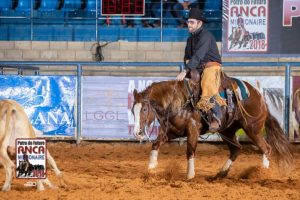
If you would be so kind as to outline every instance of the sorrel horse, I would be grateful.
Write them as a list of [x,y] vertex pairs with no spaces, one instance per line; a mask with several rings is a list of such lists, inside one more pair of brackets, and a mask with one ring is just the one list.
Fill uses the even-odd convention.
[[[191,179],[195,176],[194,165],[194,159],[199,135],[204,134],[208,129],[208,124],[200,111],[193,109],[190,103],[191,99],[188,84],[191,88],[199,86],[190,79],[186,85],[184,81],[179,81],[171,80],[154,83],[141,92],[134,91],[134,101],[132,109],[135,121],[134,134],[136,138],[142,140],[145,136],[145,132],[156,118],[161,126],[159,134],[155,142],[153,143],[150,155],[149,169],[155,169],[158,163],[157,159],[160,146],[171,139],[187,136],[187,159],[188,163],[187,174],[187,178]],[[222,127],[219,133],[224,142],[228,145],[230,153],[228,160],[214,178],[221,178],[226,177],[232,164],[238,156],[241,150],[241,146],[237,140],[235,132],[242,127],[248,136],[258,148],[262,151],[263,155],[262,163],[265,168],[269,168],[269,161],[271,154],[275,156],[278,165],[282,171],[287,171],[293,165],[293,156],[289,142],[284,135],[284,133],[278,122],[270,113],[263,97],[255,88],[245,81],[244,83],[250,94],[248,98],[240,101],[238,95],[233,95],[232,101],[233,103],[232,116],[228,116],[228,112],[223,113]],[[232,89],[235,82],[235,80],[223,74],[221,91],[227,88]],[[262,133],[264,128],[267,134],[266,141],[263,137]],[[224,111],[228,111],[228,107]]]

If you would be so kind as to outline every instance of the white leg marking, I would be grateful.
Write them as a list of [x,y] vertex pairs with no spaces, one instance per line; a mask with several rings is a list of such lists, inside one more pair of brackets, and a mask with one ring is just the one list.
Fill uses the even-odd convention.
[[224,171],[228,170],[231,166],[233,162],[232,161],[231,159],[228,159],[224,165],[221,170]]
[[42,191],[45,190],[44,186],[41,180],[37,180],[37,189],[38,191]]
[[58,176],[62,176],[62,174],[60,170],[58,168],[55,161],[47,149],[47,160],[49,164],[52,168],[54,171],[57,177]]
[[142,105],[141,103],[137,103],[136,105],[135,103],[134,110],[134,121],[135,123],[134,128],[134,132],[135,136],[137,136],[140,130],[140,113]]
[[[5,146],[5,143],[4,144],[0,150],[0,161],[4,167],[4,168],[6,175],[5,182],[2,188],[2,191],[9,191],[11,189],[11,185],[13,177],[13,173],[15,166],[13,162],[10,159],[7,153],[7,146]],[[3,141],[5,142],[7,141]]]
[[188,160],[188,166],[187,179],[191,179],[195,177],[195,173],[194,162],[194,158],[192,158]]
[[13,175],[14,166],[9,166],[5,168],[6,173],[6,177],[5,182],[2,188],[2,191],[9,191],[11,188],[11,186]]
[[263,167],[265,168],[269,168],[269,161],[266,155],[264,154],[263,153],[263,158],[262,163],[263,161]]
[[153,169],[157,167],[158,161],[157,163],[158,151],[156,150],[152,150],[150,153],[150,160],[149,164],[148,169]]
[[42,179],[41,182],[47,185],[52,189],[57,188],[57,187],[52,184],[47,177],[46,179]]

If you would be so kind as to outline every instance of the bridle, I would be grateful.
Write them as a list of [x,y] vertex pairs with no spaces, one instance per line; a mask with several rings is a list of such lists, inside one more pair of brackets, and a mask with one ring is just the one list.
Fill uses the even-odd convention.
[[[147,106],[147,111],[145,123],[144,130],[145,135],[148,141],[151,142],[151,138],[154,128],[156,120],[157,118],[158,120],[158,115],[156,111],[151,104],[148,98],[142,98],[144,99],[140,102],[138,103],[141,103]],[[151,122],[150,124],[150,109],[151,109],[154,115],[154,119],[152,123]],[[132,113],[134,113],[133,110],[134,106],[133,106],[131,110]],[[143,112],[142,108],[144,107],[143,105],[140,112]],[[152,125],[151,129],[150,128],[151,124],[153,124]],[[148,130],[150,130],[150,134]],[[136,103],[133,104],[135,105]]]
[[[147,105],[148,108],[147,108],[147,117],[146,117],[146,122],[145,123],[146,125],[145,125],[144,132],[146,136],[148,141],[151,142],[151,135],[152,135],[154,129],[155,122],[157,118],[157,113],[153,107],[153,106],[152,107],[150,101],[148,99],[145,98],[143,99],[142,103],[144,103],[145,105]],[[150,122],[149,122],[150,121],[149,118],[151,117],[149,115],[150,115],[150,109],[152,110],[153,113],[154,113],[154,119],[153,122],[149,125]],[[152,123],[152,126],[151,129],[149,128],[149,130],[151,130],[150,133],[148,133],[148,127],[150,127]]]

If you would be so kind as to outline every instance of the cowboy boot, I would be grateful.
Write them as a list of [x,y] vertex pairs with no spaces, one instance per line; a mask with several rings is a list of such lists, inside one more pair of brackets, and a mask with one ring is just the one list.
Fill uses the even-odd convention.
[[210,100],[210,102],[214,104],[213,108],[210,109],[209,126],[209,131],[215,133],[213,132],[218,132],[220,130],[222,123],[223,114],[222,110],[222,106],[215,102],[215,98],[213,96]]

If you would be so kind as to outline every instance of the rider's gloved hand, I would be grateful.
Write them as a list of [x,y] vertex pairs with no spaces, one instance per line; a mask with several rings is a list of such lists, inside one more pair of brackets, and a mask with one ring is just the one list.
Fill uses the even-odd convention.
[[178,74],[176,79],[179,81],[182,81],[185,77],[187,73],[186,69],[185,71],[184,69],[182,72]]

